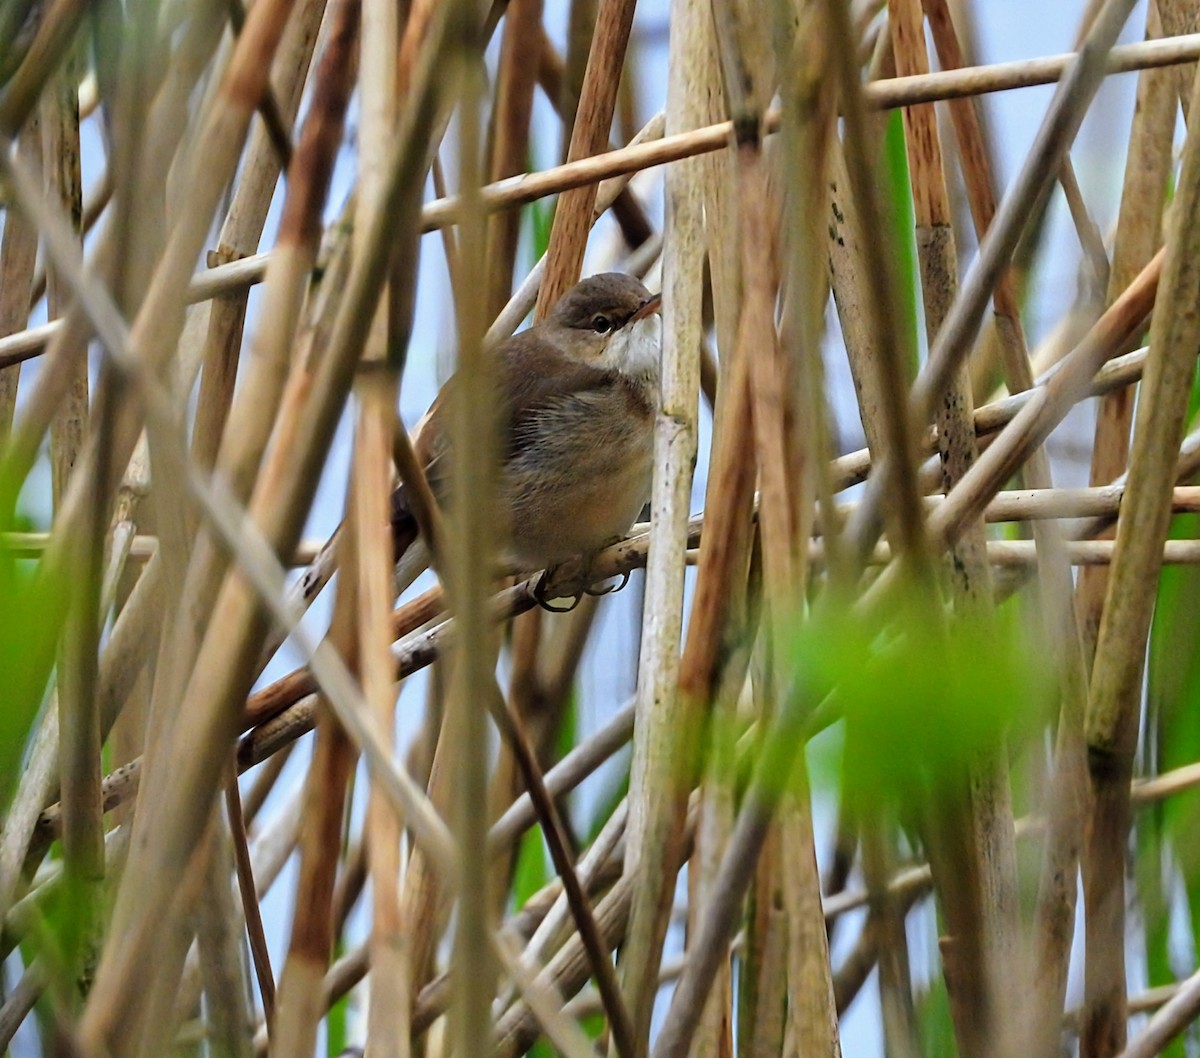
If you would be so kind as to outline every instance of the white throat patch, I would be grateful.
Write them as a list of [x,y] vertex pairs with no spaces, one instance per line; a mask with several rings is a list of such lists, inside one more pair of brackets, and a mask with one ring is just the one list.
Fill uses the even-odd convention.
[[661,317],[657,312],[630,324],[615,333],[610,340],[601,361],[601,366],[618,371],[630,377],[658,379],[660,372],[660,353]]

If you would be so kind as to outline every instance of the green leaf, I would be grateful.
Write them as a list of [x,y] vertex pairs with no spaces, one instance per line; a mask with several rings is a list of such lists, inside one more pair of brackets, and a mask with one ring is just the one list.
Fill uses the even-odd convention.
[[[348,1017],[350,992],[336,1000],[330,1008],[326,1017],[326,1053],[329,1058],[336,1058],[346,1050],[348,1043]],[[335,944],[333,955],[333,962],[344,954],[344,945],[340,941]]]
[[[0,630],[0,687],[4,688],[0,706],[0,813],[14,792],[25,747],[45,692],[67,596],[65,584],[36,580],[36,566],[31,562],[14,558],[11,553],[0,550]],[[19,522],[15,528],[24,529],[28,526]]]
[[1014,615],[995,614],[993,619],[950,618],[945,629],[934,626],[927,606],[908,598],[897,607],[884,633],[872,634],[852,612],[830,613],[809,622],[795,637],[796,674],[818,696],[833,692],[845,718],[844,771],[838,759],[813,761],[817,780],[834,781],[839,772],[847,777],[846,799],[856,810],[868,812],[912,805],[914,797],[935,797],[970,763],[1019,726],[1023,718],[1048,703],[1052,685],[1049,670],[1023,632]]
[[882,241],[895,255],[894,273],[897,283],[897,296],[900,319],[894,322],[902,348],[908,351],[907,369],[910,379],[915,378],[918,367],[916,351],[918,347],[917,305],[921,292],[915,233],[915,216],[911,190],[911,180],[901,111],[895,109],[889,116],[886,128],[883,189],[887,202],[886,216],[890,216],[894,230],[891,238]]
[[512,889],[516,907],[520,907],[549,881],[548,859],[541,831],[538,827],[526,833],[521,841],[515,869]]

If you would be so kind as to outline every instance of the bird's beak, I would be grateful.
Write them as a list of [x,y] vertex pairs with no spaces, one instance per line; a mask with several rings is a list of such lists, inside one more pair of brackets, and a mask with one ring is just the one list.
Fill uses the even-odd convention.
[[634,313],[628,322],[632,323],[660,311],[662,306],[662,295],[659,293],[653,295],[644,302]]

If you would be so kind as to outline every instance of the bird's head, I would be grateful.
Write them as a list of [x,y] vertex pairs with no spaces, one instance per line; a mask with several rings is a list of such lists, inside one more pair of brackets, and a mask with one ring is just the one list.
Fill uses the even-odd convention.
[[545,321],[562,347],[573,357],[596,366],[634,376],[658,375],[659,367],[661,295],[652,295],[642,283],[634,277],[619,273],[604,273],[582,280],[558,301]]

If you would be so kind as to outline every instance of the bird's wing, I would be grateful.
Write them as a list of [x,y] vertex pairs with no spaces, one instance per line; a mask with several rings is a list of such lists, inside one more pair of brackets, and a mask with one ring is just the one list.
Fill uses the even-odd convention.
[[[539,423],[545,424],[542,414],[547,408],[575,401],[618,384],[619,375],[565,356],[534,327],[510,338],[496,347],[501,436],[507,439],[501,454],[505,463],[518,458],[538,441]],[[449,402],[457,380],[453,376],[442,388],[425,417],[414,444],[415,453],[439,502],[445,504],[449,494],[450,462]],[[398,556],[417,535],[417,528],[403,483],[392,494],[392,529]]]
[[507,444],[504,451],[506,461],[520,457],[529,445],[537,443],[540,430],[544,423],[543,413],[546,409],[576,402],[619,384],[619,375],[563,355],[552,343],[542,338],[535,329],[516,336],[508,343],[501,361],[501,391],[505,397]]

